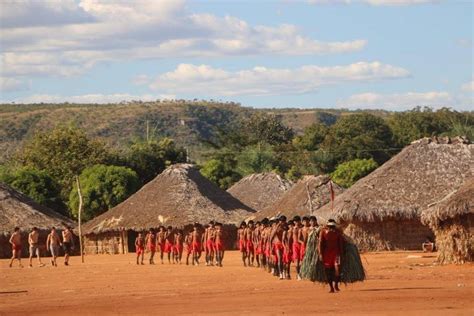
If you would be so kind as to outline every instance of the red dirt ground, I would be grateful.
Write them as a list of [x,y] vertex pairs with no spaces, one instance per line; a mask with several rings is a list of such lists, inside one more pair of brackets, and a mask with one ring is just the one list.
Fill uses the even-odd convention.
[[258,268],[246,268],[241,265],[238,252],[226,252],[223,268],[214,267],[159,264],[155,265],[135,266],[133,255],[87,256],[85,264],[81,264],[78,257],[72,258],[71,266],[32,268],[8,268],[8,260],[0,260],[0,315],[23,315],[27,314],[44,315],[101,315],[112,314],[117,315],[148,314],[163,315],[186,314],[241,315],[281,315],[352,314],[365,315],[369,314],[384,315],[474,315],[474,264],[459,266],[434,266],[435,255],[412,252],[373,253],[362,255],[368,274],[368,281],[343,287],[341,293],[329,294],[326,287],[306,281],[287,280],[281,281]]

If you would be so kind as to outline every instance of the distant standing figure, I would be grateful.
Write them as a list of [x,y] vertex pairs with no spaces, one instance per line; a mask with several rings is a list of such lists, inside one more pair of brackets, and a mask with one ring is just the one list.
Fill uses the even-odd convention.
[[201,237],[201,232],[199,231],[200,225],[196,222],[193,227],[192,238],[192,249],[193,261],[193,265],[199,265],[199,259],[201,256],[202,246],[201,241],[202,235]]
[[325,228],[321,230],[319,240],[318,251],[320,258],[324,265],[327,280],[330,287],[330,294],[340,290],[338,285],[340,280],[340,273],[341,257],[343,250],[343,239],[342,235],[336,227],[336,224],[334,220],[329,220]]
[[69,258],[71,254],[73,247],[73,235],[71,231],[70,227],[66,227],[66,229],[62,231],[63,243],[62,241],[63,249],[65,254],[64,259],[64,265],[68,266],[69,264]]
[[222,224],[220,223],[216,223],[215,226],[216,230],[215,231],[215,246],[216,264],[217,266],[222,267],[222,263],[224,255],[224,238],[222,228]]
[[59,253],[60,239],[56,231],[55,227],[52,227],[50,234],[47,236],[46,247],[50,252],[52,257],[51,262],[52,266],[58,267],[57,266],[57,258],[59,255]]
[[[145,243],[144,239],[141,233],[139,233],[135,240],[136,255],[137,255],[136,262],[137,266],[139,264],[144,264],[144,259]],[[141,256],[141,261],[140,259]]]
[[145,242],[147,247],[147,249],[150,253],[149,264],[155,264],[154,261],[154,257],[156,250],[156,238],[155,233],[153,228],[150,228],[149,232],[148,233],[145,238]]
[[40,256],[38,238],[39,240],[39,234],[37,230],[37,227],[33,227],[33,228],[29,235],[28,234],[29,250],[29,267],[32,267],[32,262],[33,256],[37,256],[39,265],[41,267],[45,265],[41,262],[41,258]]
[[15,226],[14,231],[9,240],[9,241],[12,246],[12,257],[10,262],[9,267],[12,267],[13,261],[18,258],[19,265],[21,268],[23,267],[21,263],[21,248],[22,250],[21,237],[20,228]]

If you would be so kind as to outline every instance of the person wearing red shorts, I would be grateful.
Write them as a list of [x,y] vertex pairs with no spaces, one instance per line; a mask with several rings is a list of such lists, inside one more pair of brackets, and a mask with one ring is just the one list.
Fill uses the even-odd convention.
[[253,266],[255,258],[255,253],[254,242],[253,237],[254,239],[254,229],[255,231],[254,221],[250,220],[248,223],[247,227],[245,230],[245,243],[247,258],[247,266]]
[[320,233],[318,247],[319,259],[323,262],[328,283],[330,287],[330,294],[340,290],[338,286],[340,279],[340,260],[342,254],[344,241],[341,232],[336,228],[336,224],[334,220],[330,219],[325,228],[322,229]]
[[205,252],[206,266],[208,266],[213,265],[215,249],[215,223],[214,221],[210,221],[209,226],[205,229],[204,236],[203,240],[205,244]]
[[294,227],[294,223],[291,219],[286,226],[285,224],[283,235],[283,267],[284,265],[283,274],[283,278],[288,280],[291,279],[290,273],[292,258],[292,231]]
[[[144,261],[145,242],[143,237],[141,233],[139,233],[135,240],[136,255],[137,255],[136,262],[137,266],[139,264],[144,264],[143,259]],[[141,256],[141,261],[140,259]]]
[[173,252],[174,257],[174,260],[179,264],[181,264],[182,255],[183,251],[183,239],[184,239],[182,230],[178,230],[176,234],[175,233],[174,245],[174,249],[173,247],[174,253]]
[[149,264],[155,264],[154,261],[154,257],[156,250],[156,239],[155,232],[153,228],[150,228],[145,238],[145,242],[147,249],[150,253]]
[[200,231],[201,227],[199,223],[195,223],[193,227],[192,238],[192,249],[193,261],[193,265],[199,265],[199,259],[201,255],[202,248],[201,239],[202,235]]
[[192,244],[193,232],[191,231],[185,236],[184,241],[184,250],[186,253],[186,265],[189,265],[189,257],[192,256]]
[[164,263],[163,261],[165,245],[166,235],[165,227],[164,226],[160,226],[159,228],[159,232],[156,235],[156,245],[160,252],[160,257],[162,265]]
[[23,266],[21,262],[21,252],[22,248],[21,237],[20,228],[15,226],[14,231],[9,240],[9,242],[12,246],[12,257],[10,261],[9,267],[11,268],[15,259],[17,259],[21,268],[23,268]]
[[173,230],[172,226],[168,226],[167,229],[165,236],[165,239],[164,252],[167,253],[168,259],[168,263],[172,264],[171,263],[171,258],[173,250],[174,236]]
[[239,251],[241,252],[242,256],[242,261],[244,266],[246,266],[247,251],[246,242],[246,226],[247,226],[245,222],[242,222],[237,232],[238,238]]
[[283,241],[283,235],[284,229],[286,225],[286,216],[283,215],[279,217],[278,221],[275,226],[272,230],[271,239],[274,253],[276,261],[275,268],[275,274],[279,276],[283,280],[283,251],[284,249],[282,241]]
[[301,219],[298,215],[293,218],[294,226],[292,230],[292,261],[296,263],[297,280],[301,280],[300,274],[301,264],[301,244],[299,238],[300,240],[301,226]]
[[216,264],[217,266],[222,267],[222,263],[224,255],[224,240],[222,228],[222,224],[220,223],[216,223],[215,226],[215,246]]
[[262,258],[263,250],[261,235],[262,231],[262,225],[260,221],[257,221],[255,227],[255,228],[252,239],[253,241],[255,252],[255,258],[257,263],[257,267],[261,267]]

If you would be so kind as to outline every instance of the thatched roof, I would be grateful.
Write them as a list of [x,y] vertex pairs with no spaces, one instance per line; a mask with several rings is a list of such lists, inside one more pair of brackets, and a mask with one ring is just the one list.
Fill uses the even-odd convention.
[[[330,189],[329,185],[330,177],[326,175],[315,176],[313,175],[307,175],[298,181],[290,190],[286,192],[282,198],[273,205],[264,209],[256,214],[256,218],[261,219],[265,217],[269,218],[280,215],[284,215],[288,217],[292,217],[296,215],[302,216],[311,214],[311,209],[315,215],[318,209],[330,201]],[[344,190],[333,182],[333,189],[336,196]]]
[[49,230],[53,226],[61,228],[65,226],[73,226],[75,225],[73,221],[55,212],[50,209],[40,205],[27,196],[15,190],[4,183],[0,183],[0,234],[5,234],[13,231],[14,228],[18,226],[23,230],[29,230],[35,227],[41,230]]
[[260,210],[272,205],[282,197],[286,191],[287,191],[292,187],[293,183],[280,177],[279,175],[273,172],[266,173],[252,174],[242,179],[226,191],[246,205],[255,210]]
[[466,214],[474,213],[474,177],[467,179],[459,189],[450,193],[441,200],[431,205],[421,213],[421,218],[423,223],[432,227],[437,227],[439,223],[445,220]]
[[200,174],[198,170],[189,164],[178,164],[171,166],[122,203],[103,214],[88,222],[84,226],[85,234],[124,229],[142,230],[162,225],[183,226],[196,222],[205,223],[214,220],[224,223],[237,223],[244,217],[254,211],[246,206],[226,192],[218,187]]
[[474,175],[474,145],[470,144],[464,138],[446,138],[436,139],[424,138],[411,144],[372,173],[356,182],[353,186],[335,199],[334,213],[331,212],[330,204],[322,207],[319,215],[323,221],[329,218],[333,218],[341,222],[357,221],[369,222],[389,218],[404,219],[419,218],[421,211],[433,202],[437,201],[459,187],[465,179]]

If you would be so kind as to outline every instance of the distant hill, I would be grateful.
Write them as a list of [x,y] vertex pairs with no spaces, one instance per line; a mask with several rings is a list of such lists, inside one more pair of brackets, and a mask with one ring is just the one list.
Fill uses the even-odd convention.
[[[178,101],[144,102],[133,102],[113,104],[0,104],[0,162],[13,153],[23,141],[37,132],[48,130],[59,124],[72,123],[86,130],[91,137],[101,138],[113,147],[122,148],[129,144],[133,139],[146,137],[147,124],[150,135],[157,137],[167,136],[172,138],[179,144],[188,147],[192,158],[198,158],[201,151],[200,139],[211,139],[218,129],[241,117],[248,116],[257,111],[263,111],[280,115],[283,122],[299,133],[307,126],[315,122],[333,123],[339,116],[354,113],[343,110],[309,109],[255,109],[241,106],[236,103],[222,103],[210,101],[192,101],[176,100]],[[374,114],[385,116],[389,112],[379,111],[373,111]]]

